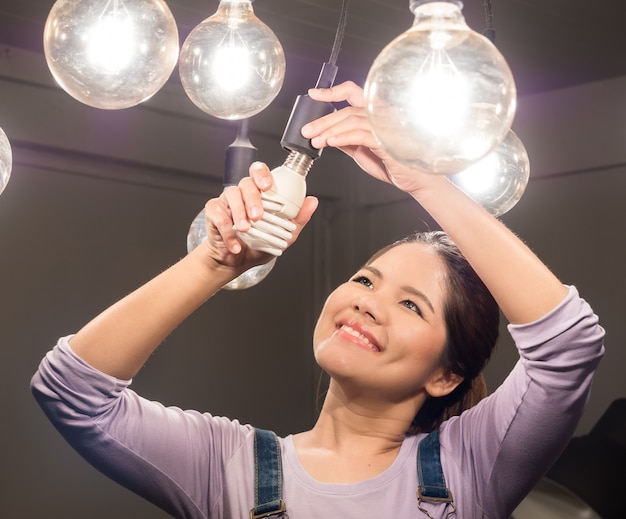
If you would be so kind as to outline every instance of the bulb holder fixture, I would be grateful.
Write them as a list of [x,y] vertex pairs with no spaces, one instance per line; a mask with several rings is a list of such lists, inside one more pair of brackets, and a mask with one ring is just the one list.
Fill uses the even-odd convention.
[[[250,165],[257,160],[258,150],[251,142],[246,134],[241,133],[247,133],[247,129],[246,132],[240,132],[232,143],[227,148],[225,154],[225,168],[223,178],[224,187],[232,186],[236,186],[242,178],[248,175]],[[247,120],[243,120],[239,123],[247,123]]]
[[[301,133],[302,127],[306,124],[328,114],[332,113],[337,110],[332,104],[313,100],[307,95],[300,95],[296,99],[290,116],[281,139],[281,146],[288,151],[297,151],[316,159],[320,157],[322,153],[321,149],[314,148],[311,144],[310,140],[304,138]],[[316,83],[315,88],[330,88],[334,83],[338,69],[336,65],[327,62],[323,64],[320,74]]]

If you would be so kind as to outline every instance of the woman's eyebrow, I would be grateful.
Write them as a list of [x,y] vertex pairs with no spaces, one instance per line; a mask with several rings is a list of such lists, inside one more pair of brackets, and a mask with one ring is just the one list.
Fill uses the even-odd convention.
[[[407,285],[404,285],[400,288],[404,291],[422,300],[429,308],[434,315],[435,312],[434,307],[432,303],[428,297],[422,292],[411,286]],[[384,279],[382,272],[376,268],[368,265],[363,267],[363,269],[368,271],[380,279]]]

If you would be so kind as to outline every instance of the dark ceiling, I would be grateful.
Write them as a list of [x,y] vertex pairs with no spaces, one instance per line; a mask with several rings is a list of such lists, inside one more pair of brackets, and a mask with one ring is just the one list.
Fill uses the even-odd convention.
[[[495,0],[491,4],[497,45],[507,60],[514,74],[520,96],[614,77],[626,74],[626,32],[623,27],[624,3],[616,0]],[[257,0],[254,4],[255,13],[279,36],[287,57],[287,74],[283,90],[276,102],[290,105],[295,96],[310,86],[316,79],[322,62],[329,59],[342,4],[342,0]],[[382,47],[410,26],[413,18],[408,8],[408,0],[353,0],[350,4],[347,28],[338,62],[339,68],[338,80],[351,79],[362,83],[370,65]],[[54,2],[50,0],[0,0],[0,44],[42,52],[42,37],[45,20]],[[167,0],[177,22],[182,42],[193,27],[215,12],[217,0]],[[484,0],[465,1],[463,12],[470,27],[481,33],[486,26]]]

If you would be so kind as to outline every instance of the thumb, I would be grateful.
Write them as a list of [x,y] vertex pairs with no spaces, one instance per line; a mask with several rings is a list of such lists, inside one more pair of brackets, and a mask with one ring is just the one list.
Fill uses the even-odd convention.
[[317,198],[313,196],[307,196],[304,201],[302,206],[298,214],[293,220],[297,225],[302,227],[306,225],[309,221],[319,204],[319,202]]

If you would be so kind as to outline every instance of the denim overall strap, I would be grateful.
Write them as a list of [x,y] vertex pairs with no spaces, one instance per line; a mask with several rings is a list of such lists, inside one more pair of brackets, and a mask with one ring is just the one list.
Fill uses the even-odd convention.
[[250,510],[250,519],[259,519],[272,516],[286,516],[286,505],[282,498],[282,463],[280,445],[277,437],[274,432],[256,428],[254,445],[255,467],[255,507]]
[[441,465],[440,454],[439,429],[435,429],[425,438],[421,440],[418,446],[417,461],[418,491],[417,489],[418,502],[426,501],[450,503],[454,506],[451,491],[447,488]]

